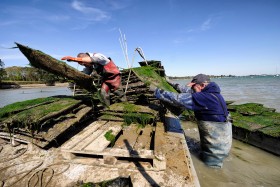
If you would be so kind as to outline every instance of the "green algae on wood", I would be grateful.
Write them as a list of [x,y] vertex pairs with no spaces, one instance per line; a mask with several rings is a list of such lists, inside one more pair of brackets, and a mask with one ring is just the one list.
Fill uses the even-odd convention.
[[163,89],[168,91],[177,92],[166,80],[163,76],[162,78],[158,73],[157,74],[155,68],[150,66],[142,66],[144,67],[132,68],[132,71],[147,85],[151,85],[151,84],[158,87],[159,88]]
[[258,132],[271,136],[276,137],[280,137],[280,113],[275,112],[275,109],[267,108],[262,105],[263,104],[253,103],[245,103],[247,104],[235,105],[229,105],[228,108],[231,114],[233,121],[233,125],[237,127],[243,128],[253,132]]
[[19,49],[26,57],[29,61],[31,65],[37,68],[42,69],[53,74],[68,78],[70,80],[72,80],[78,85],[89,91],[95,91],[97,90],[93,84],[93,80],[92,77],[79,71],[68,65],[64,62],[56,59],[46,54],[41,51],[33,49],[23,45],[16,43]]
[[11,104],[4,106],[6,107],[1,108],[0,113],[0,121],[5,117],[10,116],[8,115],[14,114],[27,109],[31,109],[30,108],[45,104],[57,101],[60,98],[48,97],[46,98],[40,98],[18,102]]
[[[61,114],[65,111],[75,107],[82,102],[72,98],[53,98],[51,97],[46,99],[47,100],[54,100],[57,102],[48,102],[50,103],[45,102],[41,105],[36,104],[36,102],[41,103],[45,100],[39,100],[38,99],[32,100],[28,100],[24,105],[23,103],[25,102],[15,103],[7,106],[7,111],[10,111],[10,113],[13,113],[12,108],[17,112],[23,105],[25,109],[19,112],[12,114],[7,117],[1,119],[1,129],[8,129],[10,133],[14,130],[11,129],[16,128],[27,129],[27,131],[39,131],[47,120]],[[33,107],[27,107],[29,106],[35,106]]]
[[104,136],[106,139],[107,140],[111,142],[112,145],[112,147],[115,141],[116,136],[113,134],[111,133],[114,131],[110,130],[106,132]]
[[109,106],[108,111],[112,111],[127,112],[133,112],[146,113],[155,114],[158,112],[152,109],[147,106],[138,105],[126,102],[121,102],[123,103],[116,103]]
[[152,123],[154,119],[157,115],[157,111],[155,111],[146,106],[136,105],[131,103],[125,102],[121,102],[123,103],[116,103],[112,105],[108,106],[110,107],[105,111],[103,116],[101,116],[101,117],[109,119],[116,120],[116,118],[118,119],[122,118],[124,122],[124,125],[129,125],[133,123],[137,123],[140,127],[144,127],[148,124]]

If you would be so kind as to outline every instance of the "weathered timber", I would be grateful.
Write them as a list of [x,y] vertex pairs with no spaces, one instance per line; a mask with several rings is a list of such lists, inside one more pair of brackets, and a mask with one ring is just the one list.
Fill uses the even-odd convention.
[[[133,150],[133,148],[138,137],[140,132],[138,125],[134,124],[132,124],[123,128],[123,132],[121,136],[116,141],[113,148],[128,149],[129,151]],[[127,144],[131,145],[128,148]]]
[[29,61],[31,65],[35,67],[60,76],[65,77],[70,80],[73,80],[76,84],[89,91],[93,91],[97,90],[95,86],[93,84],[93,80],[90,76],[79,71],[73,68],[62,61],[56,59],[38,50],[33,49],[23,45],[16,43],[19,49],[26,57]]
[[141,129],[139,135],[135,144],[133,147],[133,149],[137,150],[142,149],[150,149],[152,140],[152,134],[154,130],[154,127],[152,126],[146,126],[145,128]]
[[89,112],[91,112],[92,109],[90,107],[86,107],[84,108],[83,108],[79,111],[76,113],[75,118],[67,119],[61,122],[56,124],[50,129],[48,131],[44,136],[44,139],[48,141],[51,141],[58,137],[58,136],[64,132],[69,128],[74,125],[77,124],[82,121]]

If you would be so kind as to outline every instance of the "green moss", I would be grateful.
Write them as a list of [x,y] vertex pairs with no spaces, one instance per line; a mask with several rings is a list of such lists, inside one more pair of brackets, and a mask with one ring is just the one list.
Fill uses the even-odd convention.
[[[46,103],[48,104],[38,105],[36,106],[19,112],[10,116],[3,120],[3,124],[5,124],[9,126],[9,128],[19,127],[22,128],[26,128],[30,130],[38,130],[41,128],[37,125],[41,122],[42,118],[43,120],[46,116],[51,115],[60,112],[71,106],[73,106],[80,102],[81,101],[70,98],[59,98],[61,99],[56,99],[55,98],[56,102]],[[34,101],[29,101],[25,104],[21,103],[22,104],[18,106],[25,106],[23,107],[30,106],[27,103],[31,104],[31,105],[38,104],[38,101],[41,102],[42,100],[32,100]],[[13,111],[12,109],[11,112]]]
[[106,140],[110,141],[112,145],[114,144],[115,140],[116,137],[114,137],[116,136],[111,133],[114,131],[110,130],[106,132],[104,136],[106,139]]
[[243,128],[252,131],[256,132],[257,131],[273,137],[279,137],[280,135],[280,114],[276,112],[274,112],[275,110],[273,109],[264,107],[262,104],[252,103],[245,103],[247,104],[237,105],[229,105],[229,109],[233,120],[233,124],[234,126]]
[[139,113],[125,113],[123,117],[124,121],[124,125],[129,125],[133,123],[137,124],[140,126],[138,127],[144,128],[147,124],[151,123],[154,117],[155,116],[149,115],[151,114]]
[[262,104],[254,103],[245,103],[247,104],[237,105],[229,105],[228,108],[230,110],[235,111],[243,115],[258,115],[262,114],[266,112],[275,112],[272,109],[264,107]]
[[123,103],[116,103],[110,106],[109,109],[115,112],[120,112],[123,114],[121,115],[124,121],[124,125],[129,125],[133,123],[134,123],[138,124],[140,127],[144,127],[148,124],[151,123],[154,118],[154,115],[152,115],[153,111],[147,107],[145,107],[141,106],[126,102],[121,102]]
[[259,131],[265,134],[269,135],[273,137],[280,137],[280,125],[278,124],[279,125],[274,125],[263,128],[258,130]]
[[18,111],[24,110],[25,108],[29,108],[33,106],[41,104],[47,102],[53,102],[59,100],[59,98],[49,97],[45,98],[41,98],[29,100],[24,101],[20,102],[17,102],[6,106],[2,108],[1,107],[0,114],[0,119]]
[[169,91],[176,92],[178,92],[166,81],[167,80],[156,73],[156,69],[154,67],[148,66],[144,66],[142,67],[134,68],[132,69],[135,74],[137,74],[137,75],[145,84],[150,85],[152,84],[158,87],[159,88]]

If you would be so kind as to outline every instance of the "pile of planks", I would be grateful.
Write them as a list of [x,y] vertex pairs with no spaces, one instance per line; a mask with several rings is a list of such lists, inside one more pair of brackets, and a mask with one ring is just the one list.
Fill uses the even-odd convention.
[[39,98],[30,104],[23,104],[27,102],[22,102],[22,107],[20,105],[21,103],[16,103],[17,107],[18,108],[14,109],[12,104],[10,111],[8,106],[2,109],[7,111],[2,113],[1,112],[0,123],[0,137],[21,142],[31,142],[40,147],[43,148],[49,145],[51,142],[56,140],[60,135],[64,133],[72,127],[83,122],[92,116],[92,108],[84,104],[81,100],[77,100],[73,98],[61,97],[50,97],[39,101]]

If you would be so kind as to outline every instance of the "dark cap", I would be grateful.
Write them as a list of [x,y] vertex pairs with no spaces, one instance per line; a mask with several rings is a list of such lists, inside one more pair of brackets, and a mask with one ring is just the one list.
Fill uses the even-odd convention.
[[192,83],[190,83],[186,86],[190,86],[190,87],[194,85],[195,84],[200,84],[206,82],[210,82],[210,80],[209,76],[208,76],[204,74],[199,74],[194,77],[193,78],[191,82]]

